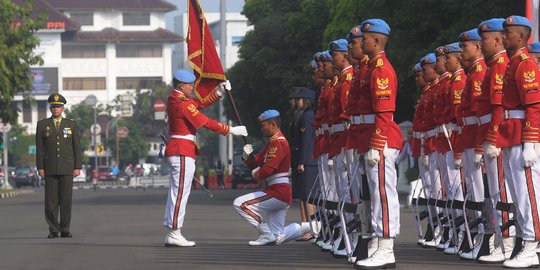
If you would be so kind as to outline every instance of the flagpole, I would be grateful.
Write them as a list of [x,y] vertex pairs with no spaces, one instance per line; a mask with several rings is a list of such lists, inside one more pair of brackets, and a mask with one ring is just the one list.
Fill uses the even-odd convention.
[[[231,95],[230,91],[227,91],[227,95],[229,102],[230,105],[233,110],[234,113],[237,121],[240,126],[244,125],[243,124],[242,122],[237,108],[232,95]],[[247,137],[243,136],[242,137],[244,144],[247,144]]]

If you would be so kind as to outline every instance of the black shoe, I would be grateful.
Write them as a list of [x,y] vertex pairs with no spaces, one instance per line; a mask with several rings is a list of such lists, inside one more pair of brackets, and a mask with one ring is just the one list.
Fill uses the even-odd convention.
[[61,232],[61,233],[60,237],[65,238],[72,238],[72,234],[69,232]]
[[48,236],[46,237],[50,239],[51,238],[58,238],[58,232],[50,232]]

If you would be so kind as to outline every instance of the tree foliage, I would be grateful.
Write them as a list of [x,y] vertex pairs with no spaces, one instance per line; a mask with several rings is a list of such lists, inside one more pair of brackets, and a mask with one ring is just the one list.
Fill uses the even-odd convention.
[[43,64],[43,60],[40,55],[36,55],[33,51],[39,44],[39,39],[33,35],[43,24],[45,14],[36,19],[31,18],[34,1],[20,1],[23,3],[17,4],[9,0],[0,0],[0,107],[0,117],[3,123],[13,123],[17,115],[17,109],[11,106],[11,102],[14,96],[18,94],[28,94],[31,86],[30,66]]

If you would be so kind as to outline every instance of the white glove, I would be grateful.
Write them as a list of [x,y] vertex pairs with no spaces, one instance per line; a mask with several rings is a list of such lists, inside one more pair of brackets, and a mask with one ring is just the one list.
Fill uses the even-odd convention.
[[327,163],[330,170],[332,170],[333,169],[334,161],[331,159],[329,159]]
[[342,121],[343,127],[344,125],[345,130],[349,130],[350,126],[351,125],[349,121]]
[[367,154],[368,155],[367,158],[368,164],[371,166],[375,166],[380,160],[380,151],[372,148],[370,148]]
[[482,159],[483,155],[478,153],[475,153],[475,157],[474,162],[478,169],[480,167],[482,163]]
[[530,167],[537,162],[538,158],[535,148],[535,143],[533,143],[525,142],[523,145],[523,149],[522,153],[523,159],[523,166],[526,167]]
[[426,169],[429,168],[429,156],[427,155],[423,155],[422,162],[422,164]]
[[223,96],[227,92],[232,90],[231,85],[229,80],[227,80],[219,84],[218,88],[215,90],[220,94],[218,95]]
[[457,170],[458,169],[462,168],[462,159],[460,158],[456,158],[454,162],[454,164]]
[[246,161],[253,152],[253,145],[251,144],[248,144],[244,145],[243,149],[242,158]]
[[501,149],[502,148],[499,148],[494,145],[487,143],[484,147],[484,151],[488,157],[492,159],[496,158],[500,155]]
[[247,130],[245,126],[236,126],[234,127],[230,127],[229,130],[229,134],[237,136],[248,136],[248,134]]

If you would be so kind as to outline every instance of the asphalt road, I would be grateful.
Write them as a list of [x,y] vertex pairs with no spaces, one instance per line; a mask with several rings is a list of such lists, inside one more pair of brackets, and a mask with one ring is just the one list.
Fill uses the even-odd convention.
[[[335,259],[330,254],[321,252],[317,247],[306,242],[289,242],[281,246],[249,247],[247,242],[256,238],[257,232],[234,212],[231,205],[234,198],[250,190],[214,190],[215,198],[210,198],[202,191],[192,191],[183,232],[189,239],[198,242],[195,248],[163,248],[165,232],[162,224],[167,189],[149,189],[145,191],[132,189],[106,190],[74,190],[74,200],[72,226],[73,239],[46,239],[48,232],[44,219],[43,192],[41,187],[33,193],[7,199],[0,200],[0,269],[74,269],[78,270],[91,269],[263,269],[354,269],[342,259]],[[502,268],[502,266],[484,265],[461,260],[457,257],[443,254],[434,250],[428,250],[417,246],[412,214],[409,209],[401,209],[402,234],[396,241],[396,257],[398,269],[473,269]],[[288,222],[298,222],[298,207],[295,202],[288,213]]]

